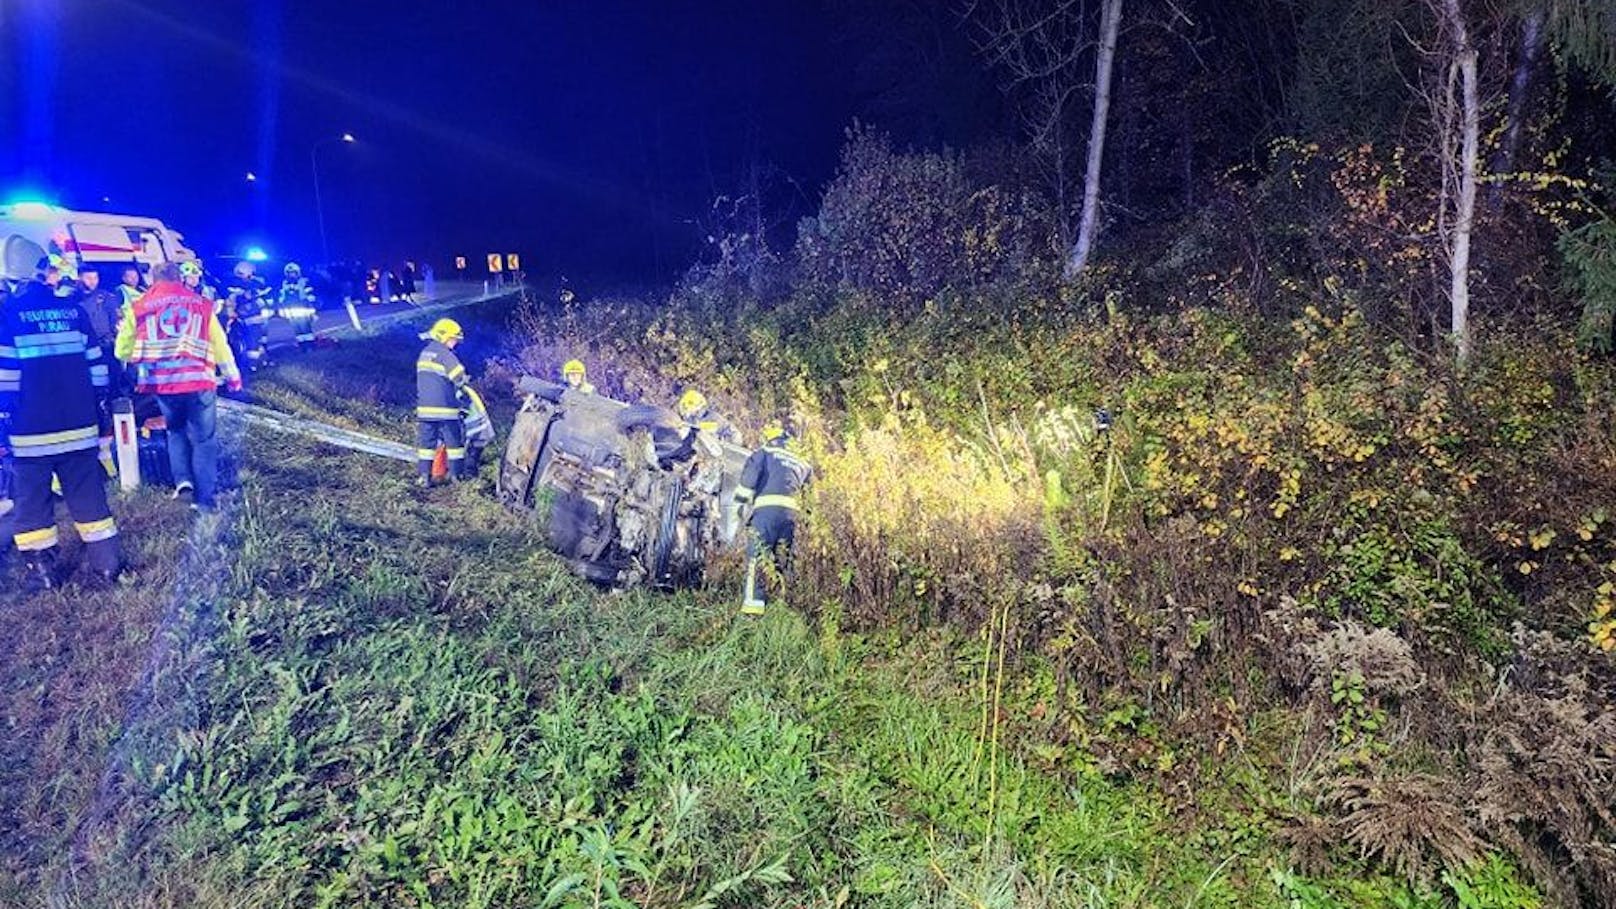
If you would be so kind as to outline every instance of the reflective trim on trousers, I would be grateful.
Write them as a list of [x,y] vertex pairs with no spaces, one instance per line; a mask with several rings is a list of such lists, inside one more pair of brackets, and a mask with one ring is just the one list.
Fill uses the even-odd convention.
[[13,540],[18,550],[22,552],[38,552],[53,548],[59,543],[58,532],[55,525],[47,528],[17,533],[13,535]]
[[779,507],[797,511],[799,507],[797,499],[793,496],[771,494],[767,494],[758,497],[754,503],[754,508]]
[[34,456],[77,450],[94,446],[99,435],[99,427],[93,425],[54,432],[33,434],[20,434],[14,433],[11,437],[11,446],[21,456],[27,456],[24,452],[32,452]]
[[85,523],[75,523],[75,528],[81,540],[87,543],[110,539],[117,536],[117,530],[114,518],[110,517],[101,520]]

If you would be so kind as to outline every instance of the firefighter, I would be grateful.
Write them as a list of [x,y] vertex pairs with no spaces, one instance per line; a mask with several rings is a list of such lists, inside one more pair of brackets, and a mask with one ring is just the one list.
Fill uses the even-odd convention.
[[[186,288],[208,300],[213,303],[216,297],[216,293],[210,284],[206,283],[203,269],[199,261],[193,260],[186,260],[179,263],[179,268],[182,282]],[[219,308],[215,305],[214,310],[216,316]]]
[[277,313],[290,322],[298,345],[311,344],[315,341],[316,302],[313,290],[296,262],[288,262],[283,269],[283,281],[279,289]]
[[155,394],[167,427],[167,448],[177,499],[190,494],[192,509],[205,513],[214,510],[217,479],[216,395],[220,374],[231,392],[242,388],[239,370],[211,302],[188,287],[183,280],[181,264],[165,263],[153,270],[154,284],[125,315],[117,338],[117,356],[135,370],[137,392]]
[[766,607],[766,593],[758,578],[760,564],[766,557],[780,575],[783,586],[788,586],[796,519],[800,506],[798,496],[811,479],[811,469],[807,462],[790,450],[791,434],[782,426],[775,424],[763,429],[764,446],[751,454],[744,466],[734,496],[738,507],[751,509],[747,569],[741,612],[750,616],[762,616]]
[[251,261],[241,261],[233,268],[233,278],[227,288],[223,319],[226,328],[228,341],[237,362],[247,372],[254,372],[265,363],[264,329],[268,315],[261,302],[268,289],[264,281],[256,275],[256,267]]
[[690,427],[695,430],[713,433],[722,441],[731,441],[734,437],[734,430],[716,412],[711,406],[703,393],[695,389],[687,389],[681,395],[675,408],[680,418]]
[[[92,339],[88,320],[79,305],[60,299],[40,278],[47,261],[36,243],[12,244],[19,249],[4,263],[7,274],[33,274],[0,308],[0,446],[9,450],[13,459],[14,543],[24,559],[24,589],[35,591],[55,588],[62,582],[56,567],[58,538],[52,487],[55,478],[83,544],[92,587],[115,584],[123,567],[116,524],[107,501],[104,470],[96,458],[102,410],[110,384],[110,371],[103,352]],[[18,256],[36,258],[36,269],[18,268]]]
[[418,438],[417,459],[419,476],[416,484],[423,488],[431,486],[431,470],[437,447],[441,444],[447,451],[450,481],[462,474],[466,455],[461,409],[465,404],[468,379],[465,368],[452,350],[465,338],[461,326],[452,319],[440,318],[422,338],[428,339],[416,362]]
[[562,369],[562,375],[564,382],[570,389],[589,394],[595,394],[595,388],[587,379],[587,373],[584,363],[578,359],[571,359],[565,363]]

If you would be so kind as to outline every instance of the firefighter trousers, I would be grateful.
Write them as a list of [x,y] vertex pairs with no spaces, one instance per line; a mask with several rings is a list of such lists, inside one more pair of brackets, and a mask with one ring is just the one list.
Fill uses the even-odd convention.
[[430,477],[433,461],[437,447],[441,444],[446,450],[449,466],[449,475],[452,480],[461,477],[466,456],[463,422],[458,419],[446,420],[423,420],[419,421],[417,457],[418,472],[423,476]]
[[52,488],[52,476],[57,479],[78,535],[85,545],[86,559],[91,568],[98,571],[116,571],[122,563],[116,525],[111,513],[105,490],[106,474],[99,461],[97,450],[91,449],[39,457],[18,457],[13,461],[15,478],[14,543],[26,560],[53,550],[59,544]]
[[766,580],[759,577],[761,566],[765,559],[772,564],[781,579],[782,591],[788,590],[795,530],[796,512],[792,509],[774,505],[755,509],[750,520],[751,530],[745,588],[743,594],[743,606],[760,609],[767,603]]

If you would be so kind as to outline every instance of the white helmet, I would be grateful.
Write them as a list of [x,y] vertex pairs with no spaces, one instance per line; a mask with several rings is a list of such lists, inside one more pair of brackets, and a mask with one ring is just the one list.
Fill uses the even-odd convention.
[[14,235],[6,239],[0,252],[0,279],[23,281],[37,277],[41,271],[40,263],[47,258],[44,249],[34,242],[23,237]]

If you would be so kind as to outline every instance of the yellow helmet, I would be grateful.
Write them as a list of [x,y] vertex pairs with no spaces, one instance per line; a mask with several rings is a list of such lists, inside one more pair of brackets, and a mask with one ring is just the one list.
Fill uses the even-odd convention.
[[196,260],[185,260],[179,263],[179,269],[182,276],[187,277],[201,277],[203,273],[201,266]]
[[563,377],[577,375],[581,377],[586,375],[586,369],[584,363],[578,359],[570,359],[562,366],[562,373]]
[[773,442],[786,436],[786,429],[780,422],[776,421],[764,425],[761,430],[761,438],[766,443]]
[[698,413],[706,407],[708,402],[702,393],[694,389],[687,389],[678,400],[677,409],[681,417],[688,417]]
[[428,333],[428,337],[439,342],[446,342],[452,339],[464,339],[464,333],[459,323],[454,320],[446,318],[442,318],[435,321]]

